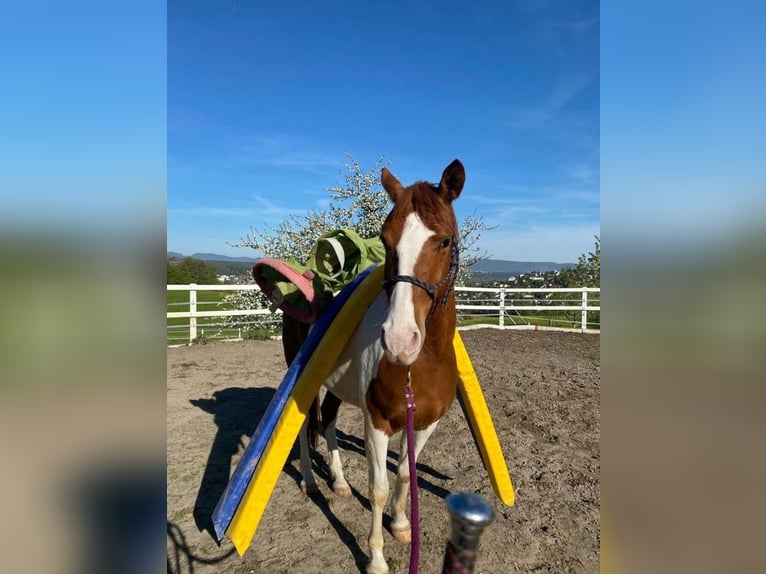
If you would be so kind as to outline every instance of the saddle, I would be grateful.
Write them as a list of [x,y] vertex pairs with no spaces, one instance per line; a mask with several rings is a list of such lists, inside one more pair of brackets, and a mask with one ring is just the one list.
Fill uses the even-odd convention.
[[332,300],[335,294],[367,267],[385,260],[385,251],[379,237],[363,239],[353,229],[345,228],[331,231],[320,236],[312,248],[307,261],[302,263],[292,258],[285,260],[273,258],[260,258],[253,267],[254,280],[271,301],[270,309],[273,313],[278,309],[304,323],[313,324]]

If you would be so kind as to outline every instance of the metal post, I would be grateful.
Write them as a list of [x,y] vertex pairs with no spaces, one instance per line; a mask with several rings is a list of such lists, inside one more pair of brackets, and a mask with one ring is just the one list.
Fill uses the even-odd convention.
[[451,519],[451,534],[447,543],[442,574],[469,574],[474,571],[479,540],[484,530],[494,520],[494,511],[487,501],[479,495],[467,492],[450,494],[445,500]]
[[587,329],[587,290],[583,287],[582,296],[582,303],[581,322],[581,326],[583,332]]
[[499,298],[499,308],[500,306],[499,315],[499,326],[504,327],[505,302],[505,289],[501,288]]

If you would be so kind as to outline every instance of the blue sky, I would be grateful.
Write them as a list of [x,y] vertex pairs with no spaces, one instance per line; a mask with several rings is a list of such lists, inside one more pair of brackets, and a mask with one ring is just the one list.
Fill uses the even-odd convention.
[[106,231],[104,241],[114,239],[116,230],[130,230],[137,224],[143,238],[160,234],[164,221],[166,177],[166,21],[164,4],[155,0],[136,0],[131,2],[72,0],[65,2],[42,0],[35,2],[5,2],[0,17],[0,153],[0,229],[16,228],[31,230]]
[[479,245],[496,259],[572,261],[592,248],[599,224],[599,4],[591,1],[548,2],[533,0],[508,2],[391,2],[386,4],[359,2],[284,2],[272,4],[236,2],[168,2],[168,172],[167,217],[168,249],[188,254],[201,251],[235,255],[256,255],[252,250],[227,246],[246,236],[251,227],[264,230],[290,214],[323,207],[349,153],[368,170],[381,157],[391,161],[390,169],[406,184],[419,179],[438,181],[444,167],[456,156],[466,165],[467,183],[455,206],[459,218],[472,212],[497,229],[485,233]]

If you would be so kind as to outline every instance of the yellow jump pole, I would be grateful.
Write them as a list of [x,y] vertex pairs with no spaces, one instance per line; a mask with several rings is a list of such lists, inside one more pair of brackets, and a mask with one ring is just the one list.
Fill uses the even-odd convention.
[[454,336],[453,343],[457,360],[459,378],[458,387],[462,400],[463,407],[481,455],[482,460],[487,471],[495,494],[505,505],[512,506],[515,501],[515,494],[511,480],[489,410],[469,356],[459,333],[456,329]]
[[329,375],[335,362],[370,305],[381,291],[384,271],[383,266],[378,266],[358,286],[341,309],[308,361],[293,390],[281,414],[248,486],[226,532],[241,556],[246,551],[256,531],[269,499],[311,405],[323,382]]

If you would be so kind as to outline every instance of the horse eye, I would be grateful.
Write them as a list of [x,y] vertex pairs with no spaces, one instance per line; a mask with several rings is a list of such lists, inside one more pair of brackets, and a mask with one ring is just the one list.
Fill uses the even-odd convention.
[[443,249],[449,246],[450,242],[450,238],[446,238],[442,240],[439,246],[439,249]]

